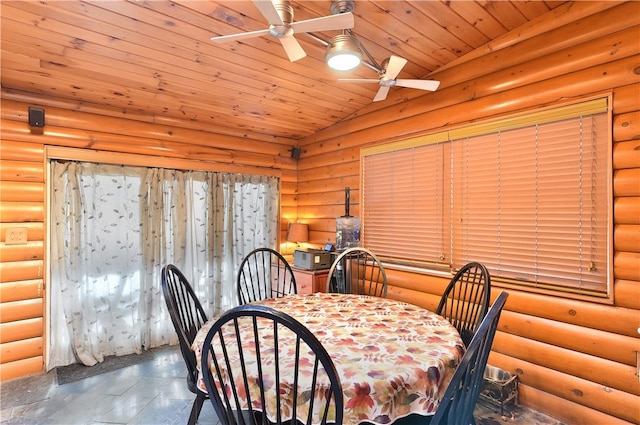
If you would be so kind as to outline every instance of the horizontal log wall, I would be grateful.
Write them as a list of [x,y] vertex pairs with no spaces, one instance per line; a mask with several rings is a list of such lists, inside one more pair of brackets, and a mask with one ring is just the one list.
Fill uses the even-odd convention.
[[[2,140],[0,155],[0,325],[0,343],[1,365],[0,376],[3,380],[25,375],[41,372],[43,363],[44,319],[43,277],[44,273],[43,261],[44,257],[44,208],[45,202],[44,181],[44,148],[42,144],[23,144]],[[17,227],[25,229],[27,242],[23,244],[6,244],[7,231]]]
[[[53,98],[2,90],[0,134],[0,377],[2,381],[43,371],[45,338],[45,307],[46,293],[45,272],[46,172],[45,146],[58,146],[123,153],[143,154],[172,159],[191,160],[224,166],[231,165],[277,171],[281,177],[281,240],[286,240],[286,224],[296,219],[296,162],[290,155],[292,140],[260,137],[253,139],[216,134],[215,128],[202,125],[200,129],[194,129],[191,122],[154,124],[151,116],[124,118],[114,111],[94,106],[72,104]],[[30,129],[27,122],[28,106],[35,104],[44,107],[46,115],[46,127],[40,131]],[[7,244],[5,240],[7,230],[15,227],[26,228],[27,244]],[[154,161],[150,159],[147,165],[154,166]]]
[[[494,344],[490,363],[520,376],[519,402],[571,424],[601,424],[640,423],[640,382],[638,377],[640,304],[640,2],[612,3],[600,2],[601,9],[592,15],[581,14],[594,3],[573,2],[556,9],[542,20],[495,41],[430,76],[442,82],[438,91],[426,95],[415,90],[392,88],[387,101],[373,103],[355,116],[301,142],[302,153],[299,165],[298,201],[300,218],[309,223],[312,242],[319,245],[335,240],[335,218],[343,214],[344,186],[351,187],[352,214],[359,215],[359,156],[361,148],[407,137],[413,133],[436,132],[448,127],[553,105],[559,102],[595,95],[613,93],[613,241],[614,305],[511,290]],[[449,278],[388,267],[389,296],[434,310]],[[493,297],[502,290],[495,287]]]
[[[601,2],[601,11],[577,20],[570,19],[593,5],[578,1],[554,10],[548,16],[481,48],[432,76],[442,82],[439,91],[423,96],[418,90],[392,89],[387,101],[374,103],[351,119],[303,141],[301,159],[297,164],[290,158],[288,142],[262,137],[253,140],[217,135],[213,126],[157,120],[150,116],[130,116],[95,105],[78,105],[39,95],[2,91],[0,166],[0,336],[1,380],[42,370],[43,338],[45,207],[44,145],[67,146],[274,168],[282,171],[282,241],[286,223],[297,217],[310,224],[310,239],[317,245],[335,241],[335,218],[344,213],[344,186],[352,187],[352,215],[359,215],[359,148],[412,134],[554,104],[559,100],[612,92],[614,117],[613,147],[614,235],[614,306],[610,306],[511,290],[489,362],[520,375],[519,401],[571,424],[640,423],[640,395],[637,371],[639,341],[636,329],[640,324],[640,249],[637,242],[640,225],[640,188],[633,184],[640,170],[640,120],[639,3]],[[434,309],[448,279],[442,277],[389,269],[389,296]],[[27,106],[35,104],[46,108],[47,126],[42,134],[32,133],[27,124]],[[4,240],[7,227],[27,227],[28,245],[7,246]]]

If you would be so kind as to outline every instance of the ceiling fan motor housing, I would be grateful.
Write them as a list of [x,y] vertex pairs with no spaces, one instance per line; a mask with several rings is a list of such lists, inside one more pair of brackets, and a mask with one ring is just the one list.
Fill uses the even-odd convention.
[[294,19],[294,11],[293,7],[289,4],[288,0],[274,0],[273,3],[274,7],[283,23],[283,25],[270,25],[269,34],[277,38],[281,38],[291,36],[293,32],[293,30],[290,26]]
[[397,82],[396,79],[390,79],[387,77],[382,77],[379,82],[380,86],[385,87],[391,87],[395,86]]
[[331,13],[335,15],[336,14],[351,12],[355,11],[355,2],[352,0],[333,0],[331,7]]

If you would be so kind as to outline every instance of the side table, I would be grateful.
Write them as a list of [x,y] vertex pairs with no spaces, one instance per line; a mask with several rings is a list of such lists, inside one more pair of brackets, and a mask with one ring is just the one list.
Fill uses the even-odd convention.
[[317,270],[308,270],[293,266],[292,269],[296,282],[297,293],[300,294],[316,292],[326,292],[326,285],[329,269]]

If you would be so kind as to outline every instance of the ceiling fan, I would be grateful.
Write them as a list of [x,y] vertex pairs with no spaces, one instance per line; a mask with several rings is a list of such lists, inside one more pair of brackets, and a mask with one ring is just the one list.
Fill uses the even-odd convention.
[[386,98],[390,88],[396,86],[425,90],[430,91],[435,91],[441,82],[433,80],[405,79],[398,79],[396,78],[408,61],[405,59],[391,54],[390,59],[385,60],[378,71],[379,75],[379,79],[339,79],[338,81],[344,82],[365,83],[378,83],[380,88],[372,101],[382,101]]
[[268,29],[235,34],[211,37],[212,42],[225,42],[267,35],[270,35],[279,39],[291,63],[306,56],[305,52],[294,36],[295,33],[305,33],[315,31],[327,31],[348,29],[354,27],[354,19],[353,14],[349,12],[294,22],[294,10],[287,0],[252,0],[269,24]]

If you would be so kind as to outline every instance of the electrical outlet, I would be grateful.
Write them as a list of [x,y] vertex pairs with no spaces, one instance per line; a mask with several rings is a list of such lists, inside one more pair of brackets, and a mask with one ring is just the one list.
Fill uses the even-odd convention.
[[7,244],[27,244],[27,227],[10,227],[6,229],[5,242]]

